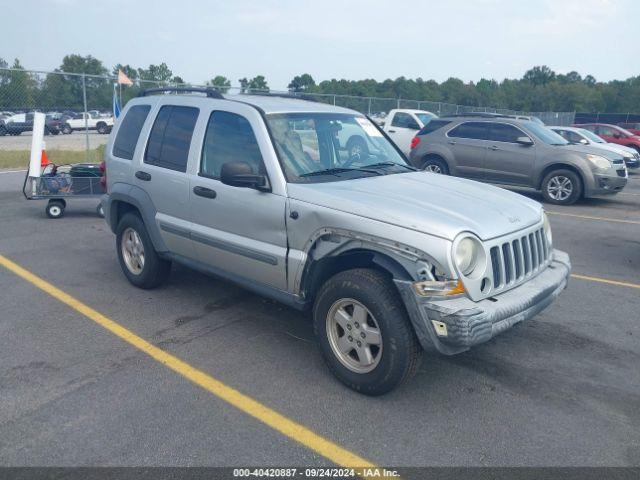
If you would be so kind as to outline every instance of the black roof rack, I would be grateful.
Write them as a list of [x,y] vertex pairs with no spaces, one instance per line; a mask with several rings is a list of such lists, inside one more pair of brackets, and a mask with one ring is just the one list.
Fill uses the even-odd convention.
[[141,91],[138,95],[138,97],[143,97],[151,94],[171,92],[180,93],[205,93],[207,97],[211,98],[220,99],[225,99],[220,92],[213,88],[191,87],[162,87],[160,88],[156,88],[148,89]]
[[298,94],[282,92],[274,92],[268,91],[262,92],[258,91],[254,92],[249,91],[241,95],[247,95],[266,96],[284,98],[291,99],[295,99],[309,101],[316,101],[310,96],[313,94],[301,93],[303,94]]

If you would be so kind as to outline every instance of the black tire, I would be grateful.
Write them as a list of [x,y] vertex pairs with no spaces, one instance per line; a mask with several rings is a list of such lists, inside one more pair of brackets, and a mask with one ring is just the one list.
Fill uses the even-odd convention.
[[108,132],[108,128],[105,122],[99,122],[96,127],[97,131],[97,133],[102,134],[107,134]]
[[368,155],[369,153],[368,147],[365,141],[361,137],[355,136],[350,138],[347,142],[346,147],[348,154],[349,159],[359,155],[360,157]]
[[[162,284],[167,278],[170,272],[171,266],[171,262],[160,258],[154,248],[143,221],[137,213],[127,213],[120,219],[116,232],[116,249],[120,265],[125,276],[134,286],[145,289],[152,289]],[[130,269],[124,256],[123,235],[129,229],[136,232],[142,244],[144,255],[144,264],[138,274]]]
[[4,125],[0,125],[0,136],[4,136],[8,133],[5,126]]
[[[336,274],[323,285],[314,303],[313,314],[314,331],[318,339],[323,356],[331,372],[343,383],[354,390],[364,394],[373,396],[385,394],[413,376],[419,366],[422,354],[422,350],[397,290],[390,279],[378,271],[371,269],[353,269]],[[346,366],[333,350],[327,326],[329,313],[340,301],[357,301],[366,308],[377,324],[381,337],[382,348],[376,351],[380,357],[373,370],[363,373],[359,373]],[[351,333],[357,338],[356,322]],[[343,335],[347,335],[348,331],[343,329]]]
[[[578,174],[571,170],[565,169],[559,169],[549,172],[544,178],[541,186],[542,194],[546,202],[558,205],[570,205],[575,203],[582,197],[583,189],[582,181]],[[558,187],[564,185],[563,190],[565,193],[561,193]],[[564,196],[567,189],[571,190],[570,194]]]
[[49,201],[45,209],[47,216],[52,219],[56,219],[60,218],[64,215],[64,211],[66,206],[65,202],[61,200],[49,200]]
[[427,157],[422,165],[422,169],[434,173],[445,175],[449,175],[449,169],[447,163],[443,159],[439,157],[434,156],[432,157]]
[[96,212],[97,214],[100,218],[104,218],[104,212],[103,208],[102,203],[99,203],[96,208]]
[[72,131],[71,127],[67,124],[65,124],[62,128],[62,133],[65,134],[71,134],[72,132]]

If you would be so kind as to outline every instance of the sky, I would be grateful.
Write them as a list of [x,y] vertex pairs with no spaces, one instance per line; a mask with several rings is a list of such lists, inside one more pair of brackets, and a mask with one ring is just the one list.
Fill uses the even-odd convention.
[[0,49],[0,57],[11,63],[17,56],[25,68],[39,70],[58,68],[65,54],[93,55],[109,68],[118,63],[141,67],[164,62],[187,82],[202,83],[218,75],[224,75],[236,85],[239,78],[264,75],[272,89],[285,89],[295,74],[310,73],[316,82],[333,78],[385,80],[398,77],[434,79],[440,82],[452,76],[465,80],[518,78],[533,65],[547,65],[560,74],[575,70],[584,76],[590,74],[600,81],[623,79],[640,74],[638,31],[640,22],[640,0],[425,0],[421,1],[389,0],[169,0],[117,0],[101,1],[79,0],[21,0],[6,3],[2,8],[2,31],[4,40]]

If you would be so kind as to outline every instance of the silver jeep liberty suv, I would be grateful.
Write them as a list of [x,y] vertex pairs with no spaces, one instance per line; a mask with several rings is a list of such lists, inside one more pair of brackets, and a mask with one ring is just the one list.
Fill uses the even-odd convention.
[[[173,89],[142,92],[141,96],[129,102],[113,128],[105,153],[107,192],[102,201],[106,219],[116,237],[117,254],[125,276],[135,286],[152,289],[164,281],[173,261],[221,277],[298,309],[312,309],[315,332],[328,367],[346,385],[364,394],[379,395],[389,391],[416,372],[423,350],[449,355],[462,352],[533,316],[549,305],[567,285],[570,269],[569,256],[552,248],[552,232],[539,203],[509,191],[471,181],[416,171],[376,125],[358,112],[325,104],[275,96],[239,95],[226,97],[211,89]],[[351,157],[339,138],[341,129],[357,130],[371,147]]]

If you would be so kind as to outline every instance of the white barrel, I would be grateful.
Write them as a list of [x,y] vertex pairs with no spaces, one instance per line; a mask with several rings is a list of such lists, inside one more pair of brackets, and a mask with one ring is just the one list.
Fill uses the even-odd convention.
[[45,114],[37,112],[34,115],[30,159],[28,177],[40,177],[41,169],[41,158],[43,147],[43,142],[45,122]]

